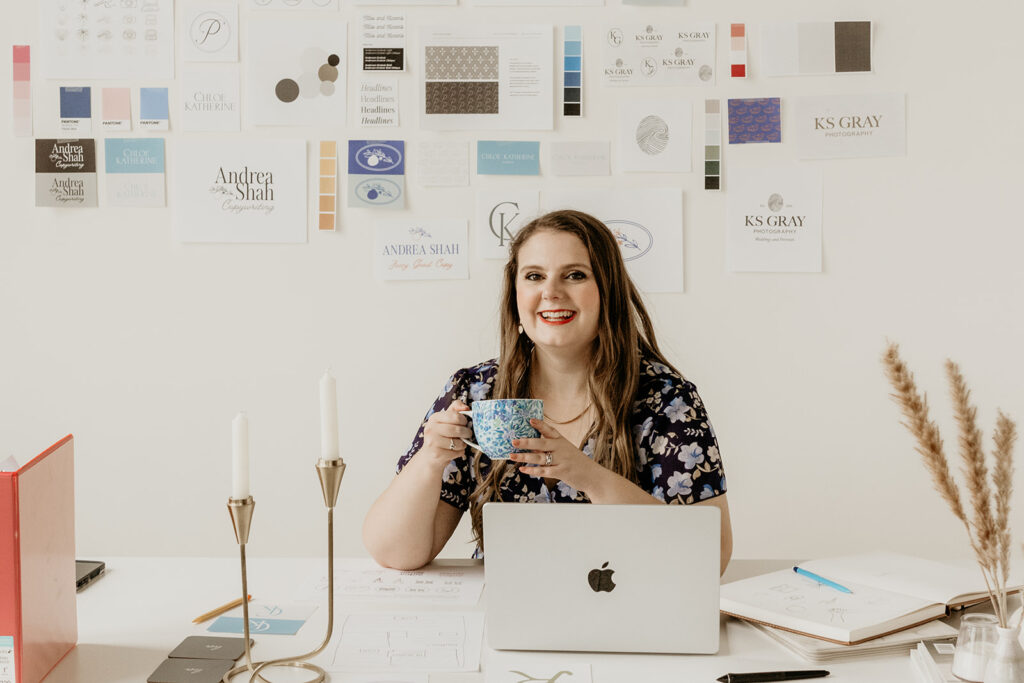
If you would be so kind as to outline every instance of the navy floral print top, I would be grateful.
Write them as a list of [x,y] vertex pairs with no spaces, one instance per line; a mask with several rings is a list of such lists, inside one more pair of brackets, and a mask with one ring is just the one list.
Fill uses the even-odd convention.
[[[726,493],[726,481],[715,434],[695,386],[661,363],[642,358],[640,380],[633,408],[632,427],[635,445],[635,462],[640,487],[666,503],[691,504]],[[444,410],[457,398],[467,404],[490,397],[498,368],[496,359],[456,371],[425,416],[408,452],[398,460],[397,471],[401,470],[422,446],[426,421],[435,412]],[[543,479],[514,471],[500,487],[501,500],[507,502],[589,502],[588,496],[559,481],[554,490],[549,490]],[[477,488],[470,451],[467,457],[451,460],[444,472],[440,499],[463,511],[468,510],[471,493]],[[592,458],[595,438],[590,438],[581,450]],[[480,469],[485,476],[492,462],[483,455]]]

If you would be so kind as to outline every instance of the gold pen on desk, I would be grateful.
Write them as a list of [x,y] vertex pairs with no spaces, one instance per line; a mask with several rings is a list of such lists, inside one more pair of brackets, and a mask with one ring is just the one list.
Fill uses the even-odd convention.
[[[242,605],[243,599],[239,598],[205,613],[194,619],[192,623],[197,624],[217,616],[238,606]],[[251,595],[247,595],[247,600],[251,601],[252,597]]]

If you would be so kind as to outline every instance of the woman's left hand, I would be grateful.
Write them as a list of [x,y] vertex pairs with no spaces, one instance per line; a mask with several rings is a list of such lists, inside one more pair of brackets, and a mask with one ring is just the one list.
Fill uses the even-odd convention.
[[554,478],[562,481],[578,491],[586,492],[597,478],[607,470],[596,463],[564,437],[552,426],[540,420],[530,419],[531,425],[540,432],[540,438],[522,438],[511,441],[514,447],[530,452],[510,454],[510,460],[531,466],[520,466],[518,471],[532,476]]

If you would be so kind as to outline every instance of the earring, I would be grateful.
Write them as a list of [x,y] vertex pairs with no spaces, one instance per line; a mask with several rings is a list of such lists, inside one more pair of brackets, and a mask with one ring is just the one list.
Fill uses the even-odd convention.
[[522,324],[520,323],[518,326],[518,334],[522,335],[524,331],[524,328]]

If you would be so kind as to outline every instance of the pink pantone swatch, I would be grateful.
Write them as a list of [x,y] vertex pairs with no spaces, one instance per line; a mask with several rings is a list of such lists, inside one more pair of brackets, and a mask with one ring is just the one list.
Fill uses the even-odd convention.
[[121,119],[127,120],[131,118],[130,95],[130,88],[102,88],[102,117],[104,120]]

